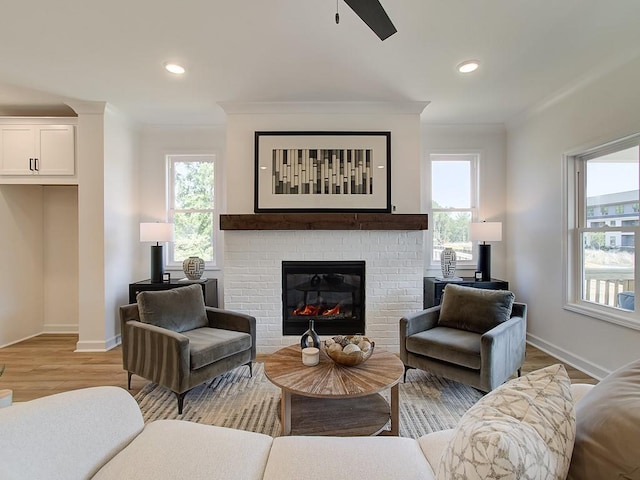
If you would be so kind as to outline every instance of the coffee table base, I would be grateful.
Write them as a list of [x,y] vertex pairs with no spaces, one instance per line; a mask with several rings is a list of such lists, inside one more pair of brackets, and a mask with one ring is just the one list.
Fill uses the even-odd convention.
[[[391,390],[391,405],[379,394],[350,398],[315,398],[292,394],[284,390],[282,392],[280,415],[283,435],[365,436],[378,435],[398,435],[397,384]],[[391,418],[391,430],[384,429]]]

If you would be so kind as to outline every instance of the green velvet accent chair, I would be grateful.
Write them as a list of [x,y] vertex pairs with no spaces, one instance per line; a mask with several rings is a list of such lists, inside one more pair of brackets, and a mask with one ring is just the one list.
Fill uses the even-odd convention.
[[407,369],[417,368],[473,387],[484,392],[489,392],[506,381],[516,372],[520,376],[520,370],[525,358],[527,304],[514,302],[514,293],[503,290],[485,290],[451,284],[447,285],[440,305],[403,317],[400,321],[400,357],[405,366],[405,382]]
[[135,374],[167,388],[176,394],[178,402],[178,413],[182,413],[185,395],[193,388],[239,366],[248,365],[250,376],[256,355],[256,319],[250,315],[205,306],[201,286],[196,284],[164,291],[145,291],[138,294],[136,303],[120,307],[123,365],[128,374],[128,388],[131,389],[131,376]]

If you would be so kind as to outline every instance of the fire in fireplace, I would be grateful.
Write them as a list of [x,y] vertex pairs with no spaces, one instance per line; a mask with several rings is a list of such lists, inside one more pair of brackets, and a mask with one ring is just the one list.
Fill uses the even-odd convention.
[[283,335],[301,335],[307,330],[310,320],[314,320],[314,330],[321,335],[329,335],[365,333],[365,261],[283,261],[282,265]]

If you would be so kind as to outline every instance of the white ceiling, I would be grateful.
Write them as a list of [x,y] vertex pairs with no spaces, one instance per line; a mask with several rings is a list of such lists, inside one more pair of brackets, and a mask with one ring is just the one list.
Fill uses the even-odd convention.
[[[502,123],[640,54],[640,0],[381,0],[399,32],[383,42],[340,0],[340,25],[334,23],[336,0],[79,0],[15,0],[4,2],[0,13],[0,114],[57,113],[65,98],[108,102],[141,123],[203,125],[224,122],[224,114],[217,102],[403,101],[430,101],[421,118],[428,123]],[[454,70],[459,62],[472,58],[481,60],[480,71],[464,77]],[[180,79],[165,72],[162,67],[168,59],[183,63],[189,71]]]

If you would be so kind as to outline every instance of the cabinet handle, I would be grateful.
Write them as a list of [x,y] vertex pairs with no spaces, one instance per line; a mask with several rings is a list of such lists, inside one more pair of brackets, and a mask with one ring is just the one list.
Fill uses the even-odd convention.
[[39,172],[38,158],[34,158],[35,170]]
[[29,160],[30,164],[29,162],[29,169],[30,171],[34,171],[33,164],[33,160],[35,159],[31,158]]

